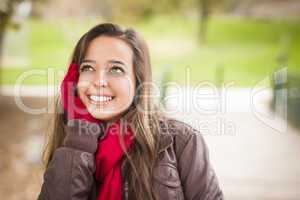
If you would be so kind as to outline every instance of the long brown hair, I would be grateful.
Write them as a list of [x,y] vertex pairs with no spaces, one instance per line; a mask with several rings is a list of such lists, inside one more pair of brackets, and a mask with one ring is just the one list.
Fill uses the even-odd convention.
[[[159,111],[158,106],[154,104],[152,93],[152,73],[148,48],[143,39],[132,29],[123,30],[117,25],[108,23],[104,23],[94,27],[82,36],[76,45],[71,60],[72,63],[80,64],[84,57],[90,42],[97,37],[102,36],[106,36],[118,38],[126,42],[131,48],[133,52],[133,65],[135,73],[136,83],[136,92],[134,100],[124,117],[130,120],[130,124],[134,131],[135,137],[135,143],[134,148],[128,152],[124,149],[126,157],[130,164],[126,174],[129,185],[129,191],[130,199],[146,199],[152,200],[157,199],[152,186],[152,180],[153,168],[158,155],[158,149],[159,143],[157,133],[161,131],[161,127],[160,123],[165,121],[165,115]],[[51,130],[48,137],[48,142],[43,155],[46,168],[55,150],[62,145],[65,134],[63,127],[65,121],[61,104],[60,97],[58,97],[55,105],[56,111]]]

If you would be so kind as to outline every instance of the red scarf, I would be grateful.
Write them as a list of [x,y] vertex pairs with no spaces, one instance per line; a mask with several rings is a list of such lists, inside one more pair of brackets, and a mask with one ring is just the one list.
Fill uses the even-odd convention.
[[[98,142],[98,148],[95,156],[96,160],[96,169],[95,176],[96,180],[100,182],[99,195],[97,200],[122,200],[122,185],[121,166],[122,160],[124,153],[122,149],[119,141],[120,127],[120,120],[106,129],[107,133],[105,138]],[[61,84],[61,97],[64,110],[67,114],[68,120],[73,119],[80,119],[85,120],[96,123],[102,123],[100,120],[96,119],[91,115],[88,112],[85,106],[77,95],[75,95],[76,86],[78,82],[79,76],[79,66],[76,64],[71,64]],[[133,142],[133,138],[132,140],[133,133],[129,126],[125,131],[125,135],[124,139],[126,148],[128,149]]]

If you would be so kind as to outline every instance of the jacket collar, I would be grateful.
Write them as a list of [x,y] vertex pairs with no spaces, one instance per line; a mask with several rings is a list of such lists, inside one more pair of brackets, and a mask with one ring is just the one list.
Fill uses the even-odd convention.
[[[158,152],[160,153],[167,149],[168,147],[172,145],[173,141],[173,139],[172,134],[165,130],[169,128],[165,125],[162,121],[160,121],[160,125],[162,129],[160,130],[162,131],[158,132],[159,148]],[[107,134],[107,132],[103,132],[105,133],[101,135],[100,139],[103,139]]]
[[[160,153],[167,149],[168,147],[172,145],[173,141],[173,139],[172,134],[167,131],[164,130],[165,127],[163,126],[164,128],[159,132],[157,136],[159,141],[159,148],[158,152]],[[103,132],[99,137],[100,140],[104,138],[107,134],[107,131],[103,131]],[[65,130],[70,128],[69,126],[64,124],[64,126]],[[86,123],[92,124],[91,123],[91,122],[86,121]],[[79,122],[81,122],[80,120]]]

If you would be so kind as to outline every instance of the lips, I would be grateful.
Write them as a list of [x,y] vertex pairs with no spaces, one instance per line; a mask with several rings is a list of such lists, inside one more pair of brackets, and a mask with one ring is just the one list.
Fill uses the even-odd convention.
[[96,104],[102,103],[106,103],[111,102],[114,98],[114,96],[104,95],[88,95],[89,100],[93,103]]

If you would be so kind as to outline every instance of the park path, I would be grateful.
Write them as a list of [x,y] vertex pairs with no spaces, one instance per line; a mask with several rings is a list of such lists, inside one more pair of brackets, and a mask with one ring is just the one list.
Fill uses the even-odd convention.
[[[210,90],[195,91],[193,88],[184,88],[178,98],[171,99],[167,105],[170,110],[184,111],[177,114],[177,118],[181,119],[199,130],[205,138],[210,151],[210,157],[227,199],[232,200],[238,200],[242,199],[251,200],[300,200],[300,131],[292,127],[270,110],[270,102],[272,98],[272,93],[270,89],[253,88],[231,89],[224,93],[219,93],[222,98],[205,98],[207,94],[212,94]],[[203,99],[194,100],[197,95]],[[174,95],[175,93],[171,90],[170,94]]]

